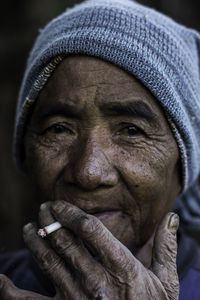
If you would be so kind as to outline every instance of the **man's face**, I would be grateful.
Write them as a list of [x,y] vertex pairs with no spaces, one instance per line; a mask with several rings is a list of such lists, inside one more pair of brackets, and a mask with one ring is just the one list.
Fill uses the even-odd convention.
[[98,217],[109,230],[124,244],[133,251],[142,246],[153,234],[158,223],[166,212],[170,211],[180,190],[179,167],[178,169],[179,155],[177,146],[163,112],[150,92],[137,80],[126,72],[113,65],[95,58],[80,56],[72,56],[65,59],[57,68],[40,94],[35,106],[25,137],[25,166],[39,189],[41,201],[52,201],[61,199],[73,203],[85,211]]

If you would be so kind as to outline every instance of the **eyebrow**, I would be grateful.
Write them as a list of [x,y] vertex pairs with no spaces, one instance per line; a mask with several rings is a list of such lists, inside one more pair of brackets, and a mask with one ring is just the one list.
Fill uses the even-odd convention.
[[54,115],[58,115],[67,117],[72,118],[78,118],[76,117],[80,116],[80,111],[76,109],[78,108],[72,106],[65,103],[53,103],[48,106],[46,104],[42,104],[39,108],[39,109],[37,113],[38,114],[37,119],[44,119],[50,117]]
[[116,103],[108,103],[101,105],[101,109],[104,113],[108,115],[127,116],[134,117],[143,118],[151,122],[155,122],[154,123],[158,120],[158,118],[157,114],[153,112],[151,108],[145,103],[142,101],[133,101],[135,102]]
[[[126,116],[146,119],[148,121],[154,124],[158,122],[158,117],[147,104],[142,101],[133,101],[121,103],[115,102],[104,103],[100,105],[100,109],[105,115],[112,116]],[[58,115],[71,118],[80,118],[82,109],[79,109],[75,106],[70,105],[66,103],[52,103],[48,106],[45,104],[41,104],[37,113],[37,120],[45,119],[54,115]]]

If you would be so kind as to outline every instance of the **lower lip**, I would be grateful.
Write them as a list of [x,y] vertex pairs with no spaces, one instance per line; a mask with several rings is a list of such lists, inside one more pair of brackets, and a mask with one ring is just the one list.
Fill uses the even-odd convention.
[[103,220],[112,218],[120,214],[122,212],[118,211],[104,211],[106,212],[96,213],[92,214],[100,220]]

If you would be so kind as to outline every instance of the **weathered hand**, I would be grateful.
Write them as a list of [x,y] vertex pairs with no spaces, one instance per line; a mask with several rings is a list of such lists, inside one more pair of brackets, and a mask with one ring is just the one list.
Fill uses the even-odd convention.
[[[48,225],[57,219],[64,227],[53,233],[48,236],[50,243],[38,237],[33,226],[28,224],[25,229],[25,240],[29,248],[36,258],[39,265],[51,278],[60,294],[61,299],[105,299],[148,300],[152,299],[163,300],[173,300],[178,299],[179,289],[178,277],[176,270],[176,253],[177,249],[176,234],[178,223],[178,217],[172,213],[168,214],[163,220],[159,227],[155,236],[153,255],[153,259],[151,269],[147,269],[133,256],[131,252],[114,237],[96,217],[87,214],[78,208],[64,201],[59,201],[52,205],[53,218],[48,204],[40,212],[40,221],[42,226]],[[11,298],[6,297],[2,299],[25,299],[20,297]],[[38,299],[48,299],[43,297]]]
[[12,282],[10,279],[8,279],[5,275],[1,274],[0,277],[0,299],[3,300],[49,300],[50,298],[43,296],[37,294],[29,291],[25,291],[17,288]]

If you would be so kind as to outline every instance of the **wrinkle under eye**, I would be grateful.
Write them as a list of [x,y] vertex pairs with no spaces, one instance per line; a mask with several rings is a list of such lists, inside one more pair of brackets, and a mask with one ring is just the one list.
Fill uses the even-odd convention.
[[73,134],[73,132],[68,128],[60,124],[56,124],[54,125],[53,125],[50,127],[46,129],[44,133],[50,132],[54,134],[60,134],[64,133]]

